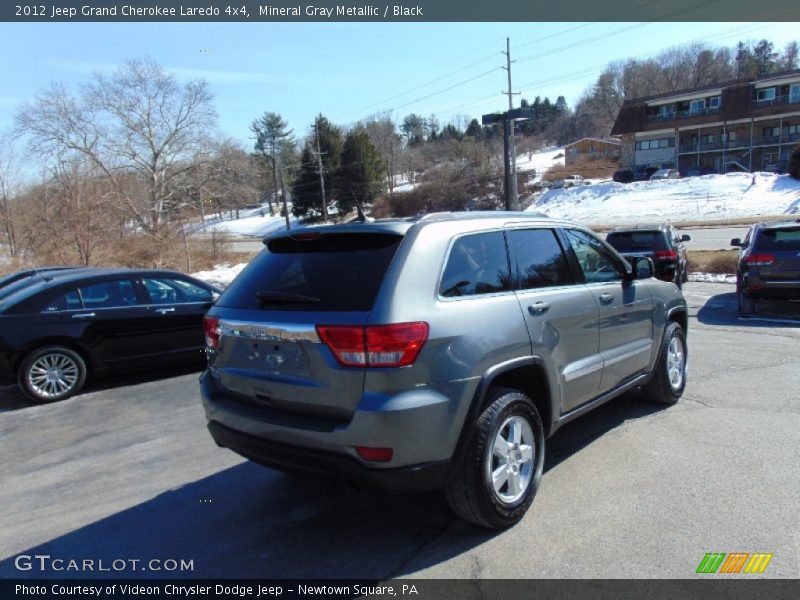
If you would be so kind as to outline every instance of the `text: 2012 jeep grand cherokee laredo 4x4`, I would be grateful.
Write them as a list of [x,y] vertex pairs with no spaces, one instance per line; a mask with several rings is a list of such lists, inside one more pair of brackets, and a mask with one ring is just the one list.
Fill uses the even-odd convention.
[[314,471],[406,490],[443,488],[455,513],[476,524],[498,528],[518,522],[530,505],[541,479],[546,438],[569,420],[638,385],[655,401],[674,404],[685,389],[687,305],[676,285],[652,279],[652,262],[646,258],[632,266],[591,232],[577,225],[518,212],[448,214],[303,229],[269,237],[265,248],[234,281],[208,313],[205,324],[209,365],[200,382],[209,429],[217,443],[257,462],[277,469]]

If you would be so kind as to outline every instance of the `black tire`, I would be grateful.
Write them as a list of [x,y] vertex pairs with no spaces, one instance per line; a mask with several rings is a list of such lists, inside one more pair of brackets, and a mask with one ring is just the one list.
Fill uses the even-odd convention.
[[[544,461],[544,432],[540,416],[533,402],[524,394],[516,390],[505,388],[490,388],[485,408],[473,425],[468,444],[462,456],[457,458],[446,489],[446,497],[453,511],[463,519],[486,528],[497,529],[505,528],[515,524],[523,517],[531,504],[540,484]],[[507,462],[501,462],[494,450],[495,440],[511,433],[512,426],[524,430],[523,420],[528,426],[530,431],[522,431],[522,436],[528,436],[531,444],[524,443],[525,437],[520,437],[522,443],[515,448],[510,445],[505,449],[509,452]],[[498,470],[506,467],[506,482],[497,493],[489,473]],[[523,452],[530,445],[532,449],[530,461],[525,463]],[[519,481],[519,489],[515,492],[512,487],[512,479]],[[502,499],[503,494],[507,497],[507,501]],[[518,497],[511,498],[516,493]]]
[[756,311],[756,302],[754,298],[747,296],[737,285],[737,299],[738,311],[740,315],[753,315]]
[[84,359],[76,352],[66,347],[60,346],[48,346],[36,350],[30,353],[21,364],[18,374],[18,382],[24,394],[32,401],[38,403],[46,403],[66,399],[79,391],[85,383],[87,371]]
[[[686,368],[688,353],[685,332],[678,323],[672,322],[666,327],[655,368],[651,379],[643,388],[643,393],[656,403],[671,405],[676,403],[683,394],[686,383]],[[676,357],[672,353],[673,339],[679,347],[681,354],[681,362],[679,368],[675,363]],[[678,368],[680,372],[680,378],[674,375],[674,368]]]

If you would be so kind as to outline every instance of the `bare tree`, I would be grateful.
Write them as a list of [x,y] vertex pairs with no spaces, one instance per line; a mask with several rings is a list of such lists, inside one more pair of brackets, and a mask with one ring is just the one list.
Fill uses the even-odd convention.
[[18,254],[18,247],[14,216],[12,212],[12,200],[17,190],[18,166],[10,134],[0,135],[0,218],[5,239],[6,246],[11,257],[15,258]]
[[[215,127],[216,115],[212,106],[212,96],[205,81],[197,80],[183,84],[151,59],[127,61],[113,74],[96,73],[90,83],[82,87],[77,97],[63,85],[55,84],[20,109],[16,117],[19,132],[29,135],[31,151],[62,161],[82,157],[92,162],[111,183],[117,199],[124,202],[139,226],[148,233],[158,234],[171,208],[171,200],[176,191],[175,183],[189,170],[194,169],[208,150],[208,135]],[[141,184],[145,193],[130,195],[127,181],[132,174]]]

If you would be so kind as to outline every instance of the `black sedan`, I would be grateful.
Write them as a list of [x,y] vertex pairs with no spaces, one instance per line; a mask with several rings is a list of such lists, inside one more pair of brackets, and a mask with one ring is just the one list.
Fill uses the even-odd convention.
[[79,391],[88,377],[188,361],[202,361],[204,345],[203,317],[219,291],[203,282],[177,272],[162,270],[76,269],[43,272],[30,275],[4,288],[0,294],[0,385],[18,382],[23,392],[34,402],[47,402],[64,399]]

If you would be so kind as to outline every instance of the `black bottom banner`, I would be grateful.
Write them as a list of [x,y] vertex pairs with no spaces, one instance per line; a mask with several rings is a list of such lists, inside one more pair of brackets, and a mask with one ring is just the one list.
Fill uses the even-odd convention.
[[139,580],[111,580],[90,579],[86,580],[0,580],[0,599],[78,600],[87,598],[125,600],[190,598],[197,599],[231,599],[262,600],[310,598],[333,599],[365,598],[387,600],[398,597],[422,600],[485,600],[494,599],[579,600],[634,599],[763,600],[800,599],[800,580],[569,580],[455,580],[403,579],[379,581],[357,580]]

